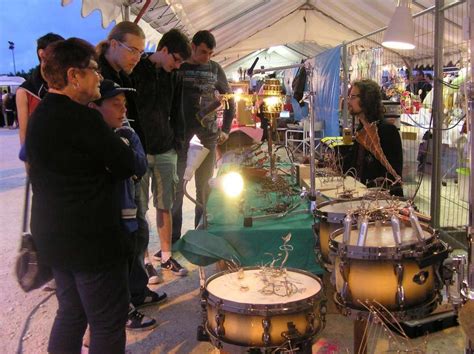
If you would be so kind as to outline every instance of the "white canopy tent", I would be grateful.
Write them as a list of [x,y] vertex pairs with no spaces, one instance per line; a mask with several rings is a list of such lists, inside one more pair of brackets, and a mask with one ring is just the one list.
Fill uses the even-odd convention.
[[[124,9],[129,8],[131,21],[137,16],[144,6],[148,5],[139,24],[145,31],[149,42],[156,44],[162,34],[172,28],[179,28],[191,37],[197,30],[206,29],[211,30],[216,38],[217,46],[213,60],[218,61],[229,74],[239,67],[249,67],[257,53],[268,59],[264,65],[286,65],[296,63],[303,59],[314,56],[325,50],[379,29],[387,25],[397,5],[397,0],[237,0],[231,1],[221,0],[82,0],[82,15],[86,16],[96,9],[100,10],[102,15],[102,26],[107,26],[111,21],[122,21]],[[434,0],[412,0],[412,13],[414,14],[434,5]],[[273,53],[261,52],[272,47],[281,48]],[[62,0],[64,6],[75,0]]]
[[0,76],[0,87],[7,86],[14,87],[16,86],[20,86],[25,80],[23,77],[15,76]]

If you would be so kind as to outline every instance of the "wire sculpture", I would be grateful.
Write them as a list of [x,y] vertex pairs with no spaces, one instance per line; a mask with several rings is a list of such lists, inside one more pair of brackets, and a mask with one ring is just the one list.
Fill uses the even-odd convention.
[[385,353],[405,353],[422,354],[427,352],[427,335],[420,345],[416,346],[412,343],[399,322],[388,309],[378,302],[374,300],[365,300],[358,303],[365,308],[368,313],[366,326],[365,326],[361,345],[358,349],[357,353],[364,353],[369,352],[367,348],[370,342],[374,344],[373,353],[381,353],[380,348],[376,348],[377,341],[383,337],[387,337],[389,346]]

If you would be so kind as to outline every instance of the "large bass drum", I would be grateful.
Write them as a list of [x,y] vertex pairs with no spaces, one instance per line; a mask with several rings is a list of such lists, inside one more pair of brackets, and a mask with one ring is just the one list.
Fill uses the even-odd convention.
[[[292,346],[311,341],[324,326],[325,304],[323,297],[322,284],[319,278],[305,271],[294,269],[287,269],[281,274],[274,273],[270,276],[268,272],[256,267],[248,267],[236,272],[222,272],[210,277],[206,283],[202,296],[202,301],[206,304],[207,318],[205,327],[213,344],[217,347],[229,351],[244,347],[249,348],[271,348],[284,347],[287,342]],[[285,295],[294,292],[289,296]]]
[[360,247],[360,231],[356,224],[352,227],[348,242],[344,240],[344,229],[337,230],[330,237],[330,250],[334,263],[333,279],[336,286],[335,302],[344,314],[357,317],[367,312],[369,307],[374,305],[389,311],[398,319],[406,320],[425,316],[435,309],[441,298],[440,292],[442,284],[439,274],[439,270],[444,260],[448,255],[449,249],[445,243],[441,241],[429,226],[421,225],[422,235],[418,234],[417,228],[413,228],[410,223],[400,220],[400,238],[401,242],[397,243],[394,238],[393,228],[390,221],[369,223],[364,245]]

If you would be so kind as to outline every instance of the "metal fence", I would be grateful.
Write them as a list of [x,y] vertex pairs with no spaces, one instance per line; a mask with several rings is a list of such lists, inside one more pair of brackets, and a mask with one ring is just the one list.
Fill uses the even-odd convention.
[[[467,113],[466,83],[473,78],[468,76],[469,59],[468,40],[463,34],[463,25],[469,17],[469,2],[457,1],[438,8],[429,8],[414,16],[416,49],[411,51],[396,51],[385,49],[381,46],[384,30],[378,31],[343,45],[343,71],[345,86],[356,79],[369,78],[379,83],[388,99],[392,95],[401,100],[402,108],[400,131],[402,137],[404,164],[403,175],[405,196],[413,199],[420,211],[434,218],[432,225],[446,229],[457,229],[468,225],[469,161],[469,145],[465,125]],[[420,70],[433,77],[431,85],[434,89],[421,93],[426,95],[421,103],[418,99],[419,93],[413,83],[413,74]],[[346,107],[343,109],[343,126],[350,125]],[[442,91],[441,100],[436,95],[438,86]],[[433,46],[438,43],[436,37],[438,33],[443,45]],[[414,95],[402,94],[409,87]],[[436,67],[436,60],[442,64]],[[347,92],[343,92],[343,96],[347,97]]]

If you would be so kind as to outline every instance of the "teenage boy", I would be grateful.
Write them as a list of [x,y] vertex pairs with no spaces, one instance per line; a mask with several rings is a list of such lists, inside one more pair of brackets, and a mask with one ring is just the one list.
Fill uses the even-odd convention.
[[[146,171],[147,166],[146,157],[138,136],[131,127],[123,126],[123,121],[126,111],[126,101],[125,92],[130,92],[135,90],[130,88],[123,88],[111,80],[103,80],[100,85],[101,97],[99,100],[90,103],[89,106],[99,111],[102,115],[104,120],[111,129],[115,129],[116,133],[121,136],[124,141],[131,146],[135,156],[135,176],[122,181],[120,185],[121,221],[123,231],[127,235],[131,249],[131,254],[129,260],[130,271],[129,272],[129,278],[133,277],[134,266],[139,260],[140,255],[136,247],[136,236],[138,229],[138,224],[136,216],[137,210],[135,202],[135,183]],[[133,288],[130,286],[132,302],[128,316],[126,328],[130,330],[144,330],[154,328],[157,324],[155,320],[144,315],[135,309],[133,302]],[[155,304],[166,300],[166,295],[159,295],[149,290],[150,301],[144,301],[145,304]],[[146,278],[141,285],[146,288]],[[143,305],[139,303],[134,305]]]

